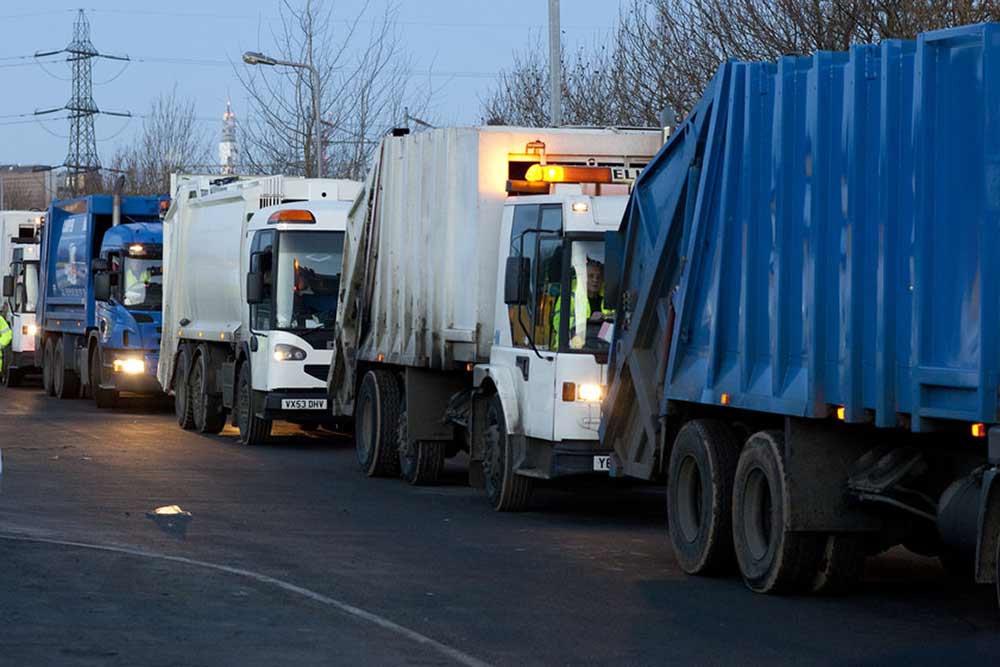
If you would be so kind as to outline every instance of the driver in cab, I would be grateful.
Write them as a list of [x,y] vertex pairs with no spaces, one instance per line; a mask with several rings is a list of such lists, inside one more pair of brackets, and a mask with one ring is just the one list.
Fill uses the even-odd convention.
[[[586,339],[597,338],[603,322],[614,322],[614,311],[604,307],[604,264],[588,257],[586,265],[586,284],[587,296],[585,306],[585,313],[587,321]],[[576,323],[577,312],[575,295],[578,289],[574,276],[569,307],[570,349],[584,349],[586,342],[584,336],[577,330]],[[557,348],[560,340],[561,298],[556,301],[552,321],[553,344]]]

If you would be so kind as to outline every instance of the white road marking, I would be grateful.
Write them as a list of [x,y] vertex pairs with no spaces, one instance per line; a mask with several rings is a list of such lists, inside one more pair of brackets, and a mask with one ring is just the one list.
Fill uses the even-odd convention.
[[335,608],[348,615],[368,622],[430,648],[462,665],[469,667],[488,667],[489,664],[452,647],[396,623],[379,615],[308,589],[267,575],[236,567],[154,552],[125,547],[87,543],[22,535],[0,533],[0,539],[15,541],[41,543],[116,553],[137,557],[169,561],[213,570],[248,578],[258,582],[271,585],[286,591]]

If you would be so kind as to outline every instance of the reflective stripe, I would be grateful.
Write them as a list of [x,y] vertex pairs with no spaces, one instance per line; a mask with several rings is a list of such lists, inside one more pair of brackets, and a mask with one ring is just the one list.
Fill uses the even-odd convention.
[[0,335],[1,335],[10,331],[11,331],[11,328],[9,326],[3,329],[0,329]]

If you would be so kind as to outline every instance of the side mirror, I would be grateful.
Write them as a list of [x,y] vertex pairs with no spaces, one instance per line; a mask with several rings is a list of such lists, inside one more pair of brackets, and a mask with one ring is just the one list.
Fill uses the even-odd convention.
[[605,232],[605,256],[604,279],[605,283],[603,304],[605,309],[617,310],[622,280],[622,259],[624,255],[624,236],[619,232]]
[[94,297],[96,301],[106,302],[111,299],[111,276],[108,272],[104,271],[94,275]]
[[107,272],[110,268],[109,264],[107,260],[102,258],[94,258],[91,262],[91,268],[93,272]]
[[261,304],[264,300],[264,277],[262,273],[258,272],[252,272],[247,274],[246,287],[246,299],[248,304],[252,305]]
[[506,305],[523,305],[528,304],[530,297],[531,260],[527,257],[515,257],[507,257],[506,263],[504,293],[504,300]]
[[9,275],[3,277],[2,286],[2,297],[7,298],[14,296],[14,277]]

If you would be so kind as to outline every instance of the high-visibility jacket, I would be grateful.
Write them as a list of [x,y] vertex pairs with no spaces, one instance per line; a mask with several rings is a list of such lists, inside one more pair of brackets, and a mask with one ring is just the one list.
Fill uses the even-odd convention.
[[4,318],[0,315],[0,372],[3,368],[3,357],[2,350],[11,343],[13,334],[10,326]]
[[[555,302],[552,318],[551,342],[550,349],[554,350],[558,348],[560,339],[561,305],[561,296]],[[569,321],[570,339],[573,340],[576,320],[575,295],[571,294],[570,298],[569,307],[570,312]],[[613,317],[615,312],[613,309],[607,309],[604,304],[603,291],[600,295],[601,303],[601,311],[607,316]],[[589,322],[590,316],[594,313],[588,296],[584,301],[586,309],[586,318]],[[582,341],[579,346],[582,347]]]

